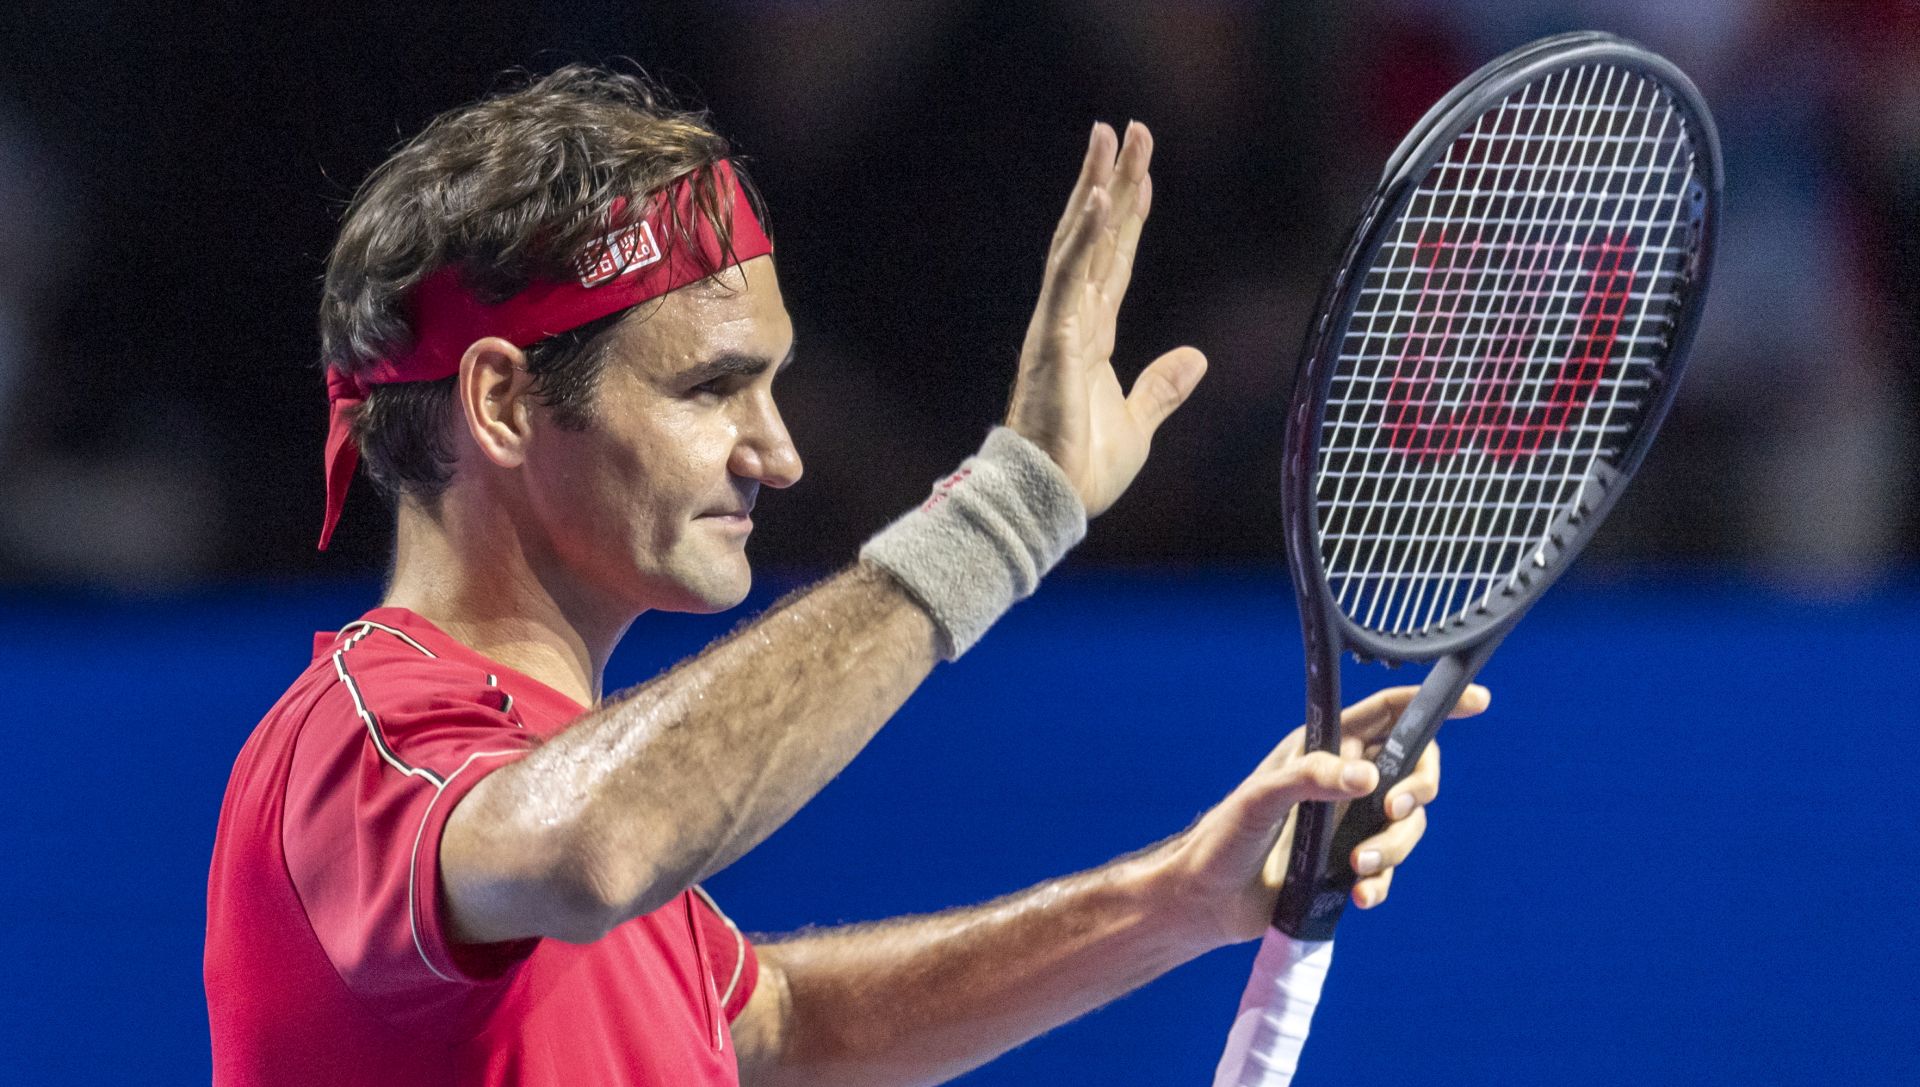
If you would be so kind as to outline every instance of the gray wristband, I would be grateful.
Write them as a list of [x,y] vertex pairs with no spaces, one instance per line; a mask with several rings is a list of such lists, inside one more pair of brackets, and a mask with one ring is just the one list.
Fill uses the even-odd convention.
[[1005,610],[1034,592],[1041,578],[1086,534],[1087,514],[1067,477],[1047,454],[1008,427],[994,428],[977,454],[939,484],[922,507],[903,516],[872,538],[861,550],[860,558],[887,571],[929,612],[940,634],[942,659],[954,660],[972,646]]

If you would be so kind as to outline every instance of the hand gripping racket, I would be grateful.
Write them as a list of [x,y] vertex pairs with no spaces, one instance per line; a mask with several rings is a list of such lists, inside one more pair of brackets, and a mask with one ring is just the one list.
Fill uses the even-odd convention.
[[1722,178],[1716,134],[1700,93],[1672,63],[1620,38],[1592,32],[1552,37],[1507,54],[1472,75],[1434,107],[1398,147],[1364,212],[1310,329],[1286,424],[1283,498],[1289,565],[1301,612],[1308,675],[1307,744],[1314,750],[1339,750],[1341,650],[1368,661],[1436,663],[1378,753],[1379,789],[1340,813],[1328,802],[1301,805],[1282,894],[1214,1083],[1275,1086],[1290,1081],[1331,951],[1332,934],[1356,879],[1348,859],[1355,845],[1385,827],[1384,794],[1411,770],[1450,709],[1505,635],[1588,542],[1641,462],[1672,400],[1705,296]]

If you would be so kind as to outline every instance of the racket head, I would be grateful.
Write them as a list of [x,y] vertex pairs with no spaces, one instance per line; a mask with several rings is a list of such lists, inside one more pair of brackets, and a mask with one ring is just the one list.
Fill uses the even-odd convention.
[[[1707,290],[1723,177],[1716,130],[1698,90],[1677,66],[1633,43],[1601,32],[1580,32],[1537,41],[1490,62],[1434,105],[1392,155],[1311,324],[1288,415],[1283,500],[1290,565],[1313,660],[1315,645],[1388,662],[1434,660],[1503,634],[1585,546],[1641,462],[1677,389]],[[1595,426],[1619,434],[1605,450],[1583,444]],[[1365,539],[1391,522],[1398,543]],[[1615,415],[1628,384],[1631,410]]]

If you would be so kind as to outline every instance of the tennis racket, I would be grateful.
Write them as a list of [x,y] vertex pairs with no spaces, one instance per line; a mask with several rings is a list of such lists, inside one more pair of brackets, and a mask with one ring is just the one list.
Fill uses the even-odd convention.
[[1214,1083],[1242,1087],[1289,1083],[1331,955],[1333,932],[1355,882],[1350,851],[1385,826],[1384,794],[1409,773],[1462,692],[1520,618],[1588,543],[1643,459],[1672,401],[1706,293],[1721,182],[1717,135],[1700,93],[1673,64],[1622,38],[1590,31],[1545,39],[1496,59],[1447,94],[1400,144],[1367,206],[1310,329],[1286,423],[1283,499],[1289,565],[1301,612],[1308,675],[1307,746],[1338,751],[1341,651],[1370,662],[1436,662],[1375,758],[1381,777],[1377,792],[1338,811],[1328,802],[1299,809],[1284,886]]

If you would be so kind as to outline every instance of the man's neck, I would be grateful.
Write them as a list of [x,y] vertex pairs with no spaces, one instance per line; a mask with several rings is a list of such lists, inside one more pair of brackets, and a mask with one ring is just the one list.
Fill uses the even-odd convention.
[[394,574],[381,604],[412,610],[473,650],[589,706],[600,699],[605,662],[635,616],[611,615],[593,607],[544,556],[530,554],[521,540],[492,518],[489,524],[454,523],[467,520],[449,502],[437,519],[408,504],[399,513]]

